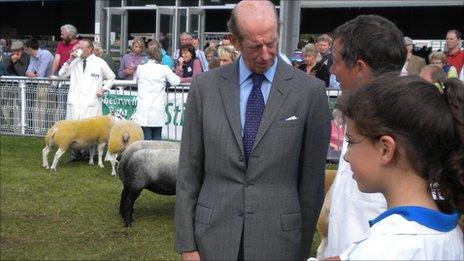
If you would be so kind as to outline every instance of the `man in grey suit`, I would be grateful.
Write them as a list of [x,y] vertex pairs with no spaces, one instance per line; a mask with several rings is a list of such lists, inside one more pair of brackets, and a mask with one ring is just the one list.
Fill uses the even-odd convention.
[[269,1],[241,1],[235,8],[228,24],[232,37],[232,42],[241,53],[241,57],[236,62],[196,76],[191,84],[185,112],[177,186],[175,218],[176,232],[175,246],[184,260],[296,260],[309,257],[314,229],[323,199],[324,173],[329,137],[330,121],[325,86],[323,82],[288,65],[278,57],[278,21],[275,7]]

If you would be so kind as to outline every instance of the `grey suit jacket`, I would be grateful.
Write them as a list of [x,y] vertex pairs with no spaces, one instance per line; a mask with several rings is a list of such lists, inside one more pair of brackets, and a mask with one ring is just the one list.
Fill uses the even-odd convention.
[[[175,247],[178,252],[198,250],[203,260],[236,260],[243,231],[244,255],[246,260],[296,260],[308,257],[315,226],[323,200],[324,173],[330,130],[330,119],[324,83],[317,79],[287,65],[279,58],[278,65],[247,169],[245,165],[240,120],[238,74],[238,61],[211,71],[196,76],[191,84],[185,112],[176,195],[175,220]],[[296,120],[285,120],[296,116]]]

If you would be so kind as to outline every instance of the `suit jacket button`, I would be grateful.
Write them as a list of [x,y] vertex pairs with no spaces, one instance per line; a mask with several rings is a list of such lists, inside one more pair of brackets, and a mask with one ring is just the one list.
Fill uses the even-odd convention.
[[238,217],[243,217],[244,213],[244,212],[240,210],[238,213]]

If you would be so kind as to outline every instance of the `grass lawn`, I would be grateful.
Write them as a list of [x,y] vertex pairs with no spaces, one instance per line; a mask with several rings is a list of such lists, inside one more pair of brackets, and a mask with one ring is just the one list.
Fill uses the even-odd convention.
[[[105,168],[101,169],[97,166],[89,166],[84,162],[66,163],[68,153],[61,158],[57,173],[42,168],[41,151],[43,147],[43,139],[27,137],[6,136],[0,135],[0,221],[1,225],[0,242],[0,260],[21,259],[145,259],[167,260],[180,259],[173,248],[174,208],[175,197],[158,195],[144,190],[135,205],[133,228],[128,229],[124,228],[118,212],[120,194],[122,186],[119,178],[110,177],[110,162],[105,162]],[[312,256],[315,256],[315,248],[319,241],[316,235],[313,245]],[[55,151],[54,150],[49,155],[50,164]]]

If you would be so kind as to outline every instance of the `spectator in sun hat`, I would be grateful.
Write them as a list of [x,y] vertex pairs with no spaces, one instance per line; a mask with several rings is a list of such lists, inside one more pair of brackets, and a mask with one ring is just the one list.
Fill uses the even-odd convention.
[[298,49],[294,51],[292,56],[291,59],[292,66],[297,67],[304,63],[302,51]]
[[6,75],[25,76],[25,73],[29,65],[30,56],[24,52],[24,45],[22,41],[14,41],[11,46],[12,53],[3,57],[2,63],[4,64],[6,71]]

